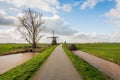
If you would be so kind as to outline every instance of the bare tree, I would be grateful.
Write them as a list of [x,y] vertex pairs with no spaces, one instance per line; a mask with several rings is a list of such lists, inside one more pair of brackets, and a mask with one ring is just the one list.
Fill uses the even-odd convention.
[[38,41],[40,40],[42,36],[41,37],[40,33],[43,29],[44,20],[43,22],[42,18],[42,14],[40,12],[40,14],[37,12],[29,8],[28,9],[23,11],[23,16],[18,18],[21,25],[21,26],[18,27],[18,30],[21,34],[24,39],[31,44],[33,48],[36,48],[37,46]]

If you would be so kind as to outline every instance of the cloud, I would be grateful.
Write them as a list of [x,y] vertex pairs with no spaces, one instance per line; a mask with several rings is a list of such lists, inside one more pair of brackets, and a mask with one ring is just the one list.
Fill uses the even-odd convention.
[[[77,31],[77,32],[72,33],[69,35],[63,35],[57,34],[58,38],[58,40],[57,38],[58,42],[64,42],[66,41],[68,43],[86,43],[101,42],[120,42],[120,32],[114,32],[108,35],[104,34],[98,34],[95,32],[89,33]],[[0,42],[3,43],[26,43],[26,41],[21,38],[18,31],[17,32],[15,27],[12,28],[2,30],[0,30]],[[40,33],[45,35],[44,36],[40,41],[40,42],[47,43],[49,42],[50,44],[51,40],[51,39],[46,38],[52,35],[47,32],[46,33]]]
[[1,10],[0,11],[0,25],[8,25],[6,26],[14,25],[15,19],[14,17],[8,16],[7,16],[5,11]]
[[83,10],[88,7],[88,8],[92,9],[95,5],[96,6],[97,3],[104,1],[105,0],[87,0],[84,2],[83,3],[80,7],[81,10]]
[[12,8],[14,7],[10,8],[9,9],[9,10],[14,11],[15,11],[19,12],[22,11],[16,8]]
[[88,34],[87,33],[78,31],[79,32],[74,33],[73,36],[78,37],[84,39],[88,39]]
[[[52,32],[52,30],[54,30],[56,35],[61,36],[69,35],[67,36],[71,35],[77,31],[71,28],[69,23],[59,16],[58,15],[54,15],[50,17],[47,17],[43,16],[43,18],[45,21],[45,28],[43,32],[46,34],[41,33],[44,35],[43,39],[40,40],[40,42],[49,42],[51,41],[46,38],[52,35],[50,35]],[[24,42],[22,38],[20,36],[18,31],[16,31],[14,27],[8,27],[11,29],[7,29],[7,28],[4,30],[0,29],[1,30],[0,35],[0,42],[4,42],[5,44],[5,42],[10,43],[16,42],[14,43],[19,42]],[[8,26],[12,25],[12,23],[10,24],[5,24],[8,22],[5,21],[4,27],[5,26],[10,25]],[[22,16],[24,14],[20,13],[19,12],[18,16]],[[13,41],[8,40],[10,39]],[[45,35],[48,34],[49,34],[49,35]],[[60,37],[59,39],[61,39]]]
[[5,15],[6,13],[4,10],[0,10],[0,15]]
[[70,4],[64,4],[63,7],[63,11],[70,12],[72,9],[72,5]]
[[18,32],[17,32],[15,27],[11,27],[13,28],[6,29],[2,30],[4,29],[0,30],[0,43],[16,43],[23,42],[22,38],[21,40],[19,34]]
[[73,6],[77,6],[80,5],[81,2],[79,1],[75,1],[77,2],[74,2]]
[[[56,35],[58,35],[59,36],[58,41],[63,42],[65,41],[70,42],[103,42],[120,42],[120,32],[113,32],[113,34],[108,35],[102,34],[98,34],[95,32],[90,33],[82,32],[75,30],[74,31],[74,26],[71,27],[69,22],[66,21],[66,20],[59,16],[55,14],[52,15],[54,16],[48,17],[43,16],[43,19],[45,19],[45,27],[44,34],[42,35],[46,35],[39,41],[45,42],[49,42],[51,40],[47,39],[48,36],[52,36],[48,33],[52,33],[52,30],[54,30]],[[57,12],[57,10],[61,9],[67,12],[70,12],[72,9],[72,7],[80,5],[82,3],[74,3],[74,5],[68,4],[63,4],[61,7],[57,0],[24,0],[25,1],[21,0],[3,0],[10,4],[12,4],[18,7],[21,7],[26,6],[34,8],[38,8],[46,12],[58,13]],[[2,31],[1,29],[0,31],[0,42],[24,42],[20,37],[19,33],[17,32],[11,26],[11,29],[7,29]],[[106,16],[112,19],[112,20],[114,19],[116,23],[120,23],[120,6],[120,1],[118,0],[116,0],[116,6],[110,10],[110,11],[106,13]],[[10,26],[14,24],[15,24],[16,19],[14,17],[8,16],[6,12],[4,10],[0,10],[0,25],[4,25],[8,26],[8,25]],[[81,5],[81,9],[92,8],[99,2],[101,2],[104,0],[87,0]],[[8,8],[11,10],[20,11],[16,9],[21,9],[19,8]],[[18,15],[18,16],[22,16],[24,14],[20,13]],[[10,39],[12,40],[9,40]]]
[[105,15],[109,20],[111,22],[118,25],[120,24],[120,0],[115,0],[116,4],[114,7],[107,12],[106,11]]
[[120,42],[120,32],[113,32],[113,33],[108,35],[106,34],[98,34],[95,32],[90,33],[82,32],[79,31],[77,32],[70,36],[70,37],[74,39],[74,42],[79,42],[80,44],[80,42],[84,43],[88,43],[99,42]]
[[72,35],[74,36],[86,39],[90,38],[94,38],[98,35],[97,34],[96,32],[88,33],[78,31]]
[[25,6],[32,8],[38,8],[46,12],[50,12],[55,13],[58,11],[55,9],[59,7],[59,2],[56,0],[11,0],[13,1],[9,0],[0,0],[6,2],[7,2],[7,3],[15,5],[16,7],[20,7]]
[[[55,14],[60,10],[62,10],[66,12],[70,12],[72,9],[72,5],[70,4],[63,4],[63,6],[60,5],[59,0],[11,0],[13,1],[9,0],[0,0],[1,1],[6,3],[11,4],[15,7],[14,8],[10,8],[10,9],[15,11],[19,11],[18,8],[23,8],[21,7],[28,8],[26,7],[33,8],[37,8],[43,11],[48,12]],[[76,5],[79,3],[77,2],[74,4]]]
[[77,32],[71,28],[69,23],[64,20],[64,19],[57,15],[55,15],[51,17],[44,17],[45,21],[45,27],[46,25],[45,30],[46,32],[50,32],[50,34],[53,29],[55,32],[55,33],[63,35],[69,35],[75,33],[73,32]]

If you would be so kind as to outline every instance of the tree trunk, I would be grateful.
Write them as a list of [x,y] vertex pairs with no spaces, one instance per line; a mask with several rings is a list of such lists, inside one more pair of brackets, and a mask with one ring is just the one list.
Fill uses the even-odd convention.
[[36,41],[33,41],[32,48],[37,48],[37,46],[35,42]]

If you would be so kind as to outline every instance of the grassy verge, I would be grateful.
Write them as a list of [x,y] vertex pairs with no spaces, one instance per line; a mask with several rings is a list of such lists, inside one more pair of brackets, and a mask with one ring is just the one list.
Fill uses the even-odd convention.
[[92,66],[86,62],[75,55],[69,50],[67,48],[64,44],[63,46],[64,50],[74,65],[79,72],[83,79],[84,80],[111,80],[111,79],[102,73]]
[[93,43],[89,44],[77,44],[77,47],[81,50],[89,53],[94,55],[105,59],[116,63],[119,64],[120,64],[120,44],[114,43]]
[[24,63],[12,69],[5,73],[0,75],[0,80],[29,80],[31,77],[37,70],[41,65],[47,58],[50,54],[55,48],[57,46],[53,46],[45,50],[41,53],[31,59]]

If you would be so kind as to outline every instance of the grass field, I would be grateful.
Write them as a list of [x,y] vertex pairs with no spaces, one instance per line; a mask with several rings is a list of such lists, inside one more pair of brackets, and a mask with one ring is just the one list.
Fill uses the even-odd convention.
[[111,80],[111,79],[99,71],[95,68],[93,67],[89,64],[83,60],[79,58],[79,57],[75,55],[69,50],[68,50],[66,46],[64,45],[63,47],[66,53],[76,68],[80,74],[82,76],[83,80]]
[[89,53],[94,55],[108,60],[114,62],[118,64],[120,64],[120,44],[114,43],[90,43],[92,44],[88,43],[90,44],[77,44],[77,47],[81,50]]
[[20,49],[24,47],[24,46],[28,46],[28,44],[0,44],[0,54],[3,54],[7,52],[11,52],[11,51]]
[[3,74],[0,75],[0,80],[32,80],[32,77],[31,77],[38,69],[47,58],[49,56],[56,46],[52,46],[48,48],[41,53],[31,59],[24,63],[20,65],[19,65],[16,67]]
[[[25,49],[31,45],[29,44],[0,44],[0,55],[7,54],[11,53],[10,54],[13,52]],[[37,46],[42,47],[46,45],[47,44],[40,44]]]

